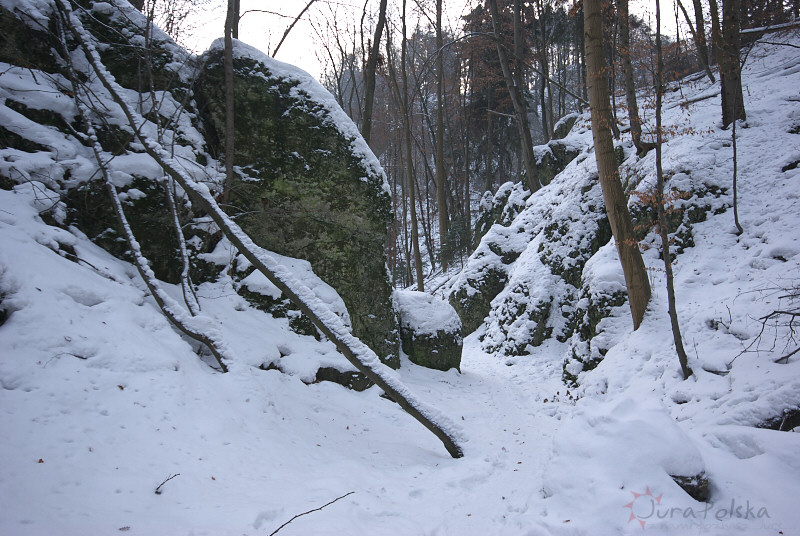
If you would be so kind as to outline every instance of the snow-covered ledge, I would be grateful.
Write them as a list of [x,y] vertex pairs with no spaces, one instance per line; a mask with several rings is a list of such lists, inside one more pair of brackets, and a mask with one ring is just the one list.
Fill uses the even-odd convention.
[[421,292],[405,290],[396,290],[394,294],[395,303],[400,319],[402,349],[413,363],[430,368],[447,371],[452,368],[460,369],[463,339],[461,322],[455,310],[450,304],[439,297]]

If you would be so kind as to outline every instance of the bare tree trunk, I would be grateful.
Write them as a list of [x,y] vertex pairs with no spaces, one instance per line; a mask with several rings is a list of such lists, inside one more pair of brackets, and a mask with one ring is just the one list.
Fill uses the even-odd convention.
[[711,17],[712,31],[712,41],[713,57],[716,64],[719,64],[722,53],[722,36],[718,4],[717,0],[709,0],[709,5]]
[[672,265],[668,232],[668,225],[664,203],[664,177],[662,163],[662,145],[663,141],[662,118],[662,108],[663,94],[665,90],[663,79],[664,66],[661,39],[661,19],[660,0],[656,0],[656,52],[657,56],[656,83],[656,159],[657,182],[655,193],[662,246],[662,254],[665,266],[666,282],[668,302],[668,311],[676,350],[684,379],[688,379],[691,373],[683,343],[677,314]]
[[[493,160],[495,156],[494,154],[493,139],[493,114],[489,112],[487,115],[487,136],[485,157],[486,163],[486,190],[494,192],[494,179]],[[491,110],[493,105],[493,92],[490,86],[487,90],[487,102],[488,110]]]
[[418,291],[424,292],[424,276],[420,250],[418,224],[416,205],[416,193],[412,155],[412,137],[411,126],[412,116],[409,97],[409,89],[406,61],[407,51],[406,0],[403,0],[401,20],[402,24],[401,67],[403,114],[403,124],[405,145],[406,173],[411,224],[411,236]]
[[[533,145],[527,115],[527,107],[521,87],[516,86],[506,51],[502,42],[499,26],[500,21],[497,5],[497,0],[489,0],[497,50],[504,77],[515,112],[518,131],[522,148],[522,155],[526,184],[531,193],[541,188],[533,150]],[[515,8],[515,20],[519,18],[519,14]]]
[[701,0],[693,0],[695,19],[695,28],[697,39],[698,52],[701,56],[701,63],[707,66],[710,65],[708,50],[708,45],[705,28],[705,23]]
[[225,84],[225,178],[222,195],[223,207],[229,204],[231,190],[234,178],[235,133],[234,114],[234,85],[233,66],[232,37],[236,16],[236,0],[228,0],[227,13],[225,23],[224,44],[223,63]]
[[722,118],[723,128],[727,128],[735,120],[746,120],[746,115],[742,90],[740,58],[740,13],[741,5],[740,0],[723,0],[722,5],[723,10],[722,19],[722,45],[719,60],[722,89]]
[[650,287],[646,271],[632,227],[626,199],[621,183],[614,153],[611,131],[612,116],[610,112],[607,78],[607,69],[603,52],[603,39],[600,0],[585,0],[583,6],[584,10],[585,38],[587,65],[587,73],[596,161],[607,212],[619,255],[626,282],[634,329],[638,329],[644,315],[650,296]]
[[239,38],[240,7],[240,0],[233,0],[233,18],[231,26],[231,32],[232,38],[237,39]]
[[[439,226],[440,251],[442,251],[447,238],[449,223],[449,215],[447,199],[447,181],[444,157],[444,74],[442,24],[442,0],[436,0],[436,7],[437,88],[436,134],[435,163],[435,179],[437,191],[438,218]],[[447,270],[449,255],[441,254],[439,260],[443,273]]]
[[190,262],[185,237],[182,230],[175,198],[174,181],[168,180],[164,186],[170,210],[172,215],[174,228],[179,245],[179,249],[181,257],[181,273],[180,277],[182,293],[187,308],[192,316],[199,316],[201,309],[196,294],[192,285],[189,273],[190,267]]
[[[709,79],[713,83],[717,82],[709,66],[708,59],[708,55],[705,37],[705,33],[703,24],[701,7],[698,0],[694,0],[698,29],[695,29],[681,0],[677,0],[677,4],[683,14],[688,25],[697,49],[699,61]],[[699,15],[696,11],[700,9]]]
[[646,144],[641,140],[642,132],[642,124],[639,113],[634,80],[634,75],[631,56],[630,39],[630,30],[628,4],[628,0],[618,0],[617,4],[618,8],[618,12],[620,48],[620,55],[622,60],[624,75],[624,81],[632,140],[639,154],[645,153],[652,148],[652,144]]
[[374,100],[376,70],[380,49],[380,43],[386,19],[387,0],[381,0],[379,8],[379,15],[364,73],[365,81],[365,87],[364,106],[362,118],[362,135],[368,146],[371,142],[372,119]]

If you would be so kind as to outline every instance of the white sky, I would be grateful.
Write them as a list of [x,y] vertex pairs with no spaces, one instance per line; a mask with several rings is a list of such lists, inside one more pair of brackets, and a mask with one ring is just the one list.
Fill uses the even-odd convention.
[[[299,66],[316,77],[320,76],[322,69],[316,55],[321,47],[310,20],[319,21],[335,17],[339,25],[359,23],[364,2],[360,0],[317,0],[292,30],[275,57],[281,61]],[[240,23],[239,39],[271,55],[286,29],[306,4],[308,0],[241,0],[241,11],[244,15]],[[217,7],[204,12],[201,21],[196,21],[197,27],[194,37],[186,43],[197,52],[203,51],[218,37],[223,35],[225,10],[222,1],[216,0]],[[466,6],[476,0],[444,0],[446,25],[452,26],[460,25],[460,16],[468,10]],[[273,13],[252,12],[247,14],[247,10],[265,10]],[[409,12],[415,4],[413,0],[408,0]],[[423,0],[431,5],[431,10],[434,4],[431,0]]]
[[[358,24],[365,0],[317,0],[292,30],[275,57],[281,61],[296,65],[319,79],[323,67],[317,57],[322,47],[310,21],[336,20],[338,25]],[[271,55],[284,32],[306,4],[308,0],[241,0],[242,19],[240,23],[240,40]],[[211,0],[216,7],[205,10],[194,23],[196,27],[193,38],[187,39],[189,47],[201,53],[218,37],[223,35],[226,2],[222,0]],[[445,25],[453,28],[461,25],[460,17],[468,12],[471,5],[475,4],[480,0],[444,0],[445,14]],[[654,25],[655,0],[631,0],[629,9]],[[673,0],[661,0],[664,13],[663,30],[665,34],[675,35],[674,4]],[[419,0],[424,4],[428,4],[432,16],[434,4],[433,0]],[[415,0],[407,0],[409,12],[415,4]],[[396,0],[390,0],[390,11],[393,3],[400,3]],[[250,10],[270,11],[269,13]]]

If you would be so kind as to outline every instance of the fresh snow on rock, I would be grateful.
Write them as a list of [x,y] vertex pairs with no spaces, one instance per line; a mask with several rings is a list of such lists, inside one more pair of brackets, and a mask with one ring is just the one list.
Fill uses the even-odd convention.
[[456,312],[449,303],[440,297],[422,292],[407,290],[396,290],[394,296],[400,316],[402,327],[412,330],[416,335],[435,335],[439,330],[448,333],[454,333],[460,330],[461,322]]

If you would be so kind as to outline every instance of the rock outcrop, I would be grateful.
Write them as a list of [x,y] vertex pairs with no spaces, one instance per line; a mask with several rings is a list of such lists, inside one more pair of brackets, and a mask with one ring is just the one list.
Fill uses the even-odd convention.
[[400,318],[402,349],[413,363],[426,367],[445,371],[454,368],[460,371],[460,366],[463,342],[461,330],[461,322],[456,312],[447,302],[436,296],[420,292],[404,291],[395,291],[395,298]]
[[[231,210],[237,212],[239,224],[258,245],[283,255],[309,260],[316,274],[340,293],[348,309],[354,334],[363,340],[389,365],[399,367],[397,323],[391,305],[391,285],[387,275],[384,245],[392,216],[391,201],[382,169],[351,122],[322,87],[299,69],[280,63],[241,43],[236,41],[234,65],[235,79],[236,175],[230,196]],[[195,93],[203,119],[209,151],[217,155],[224,153],[224,84],[220,46],[214,46],[207,54],[204,68],[195,86]]]

